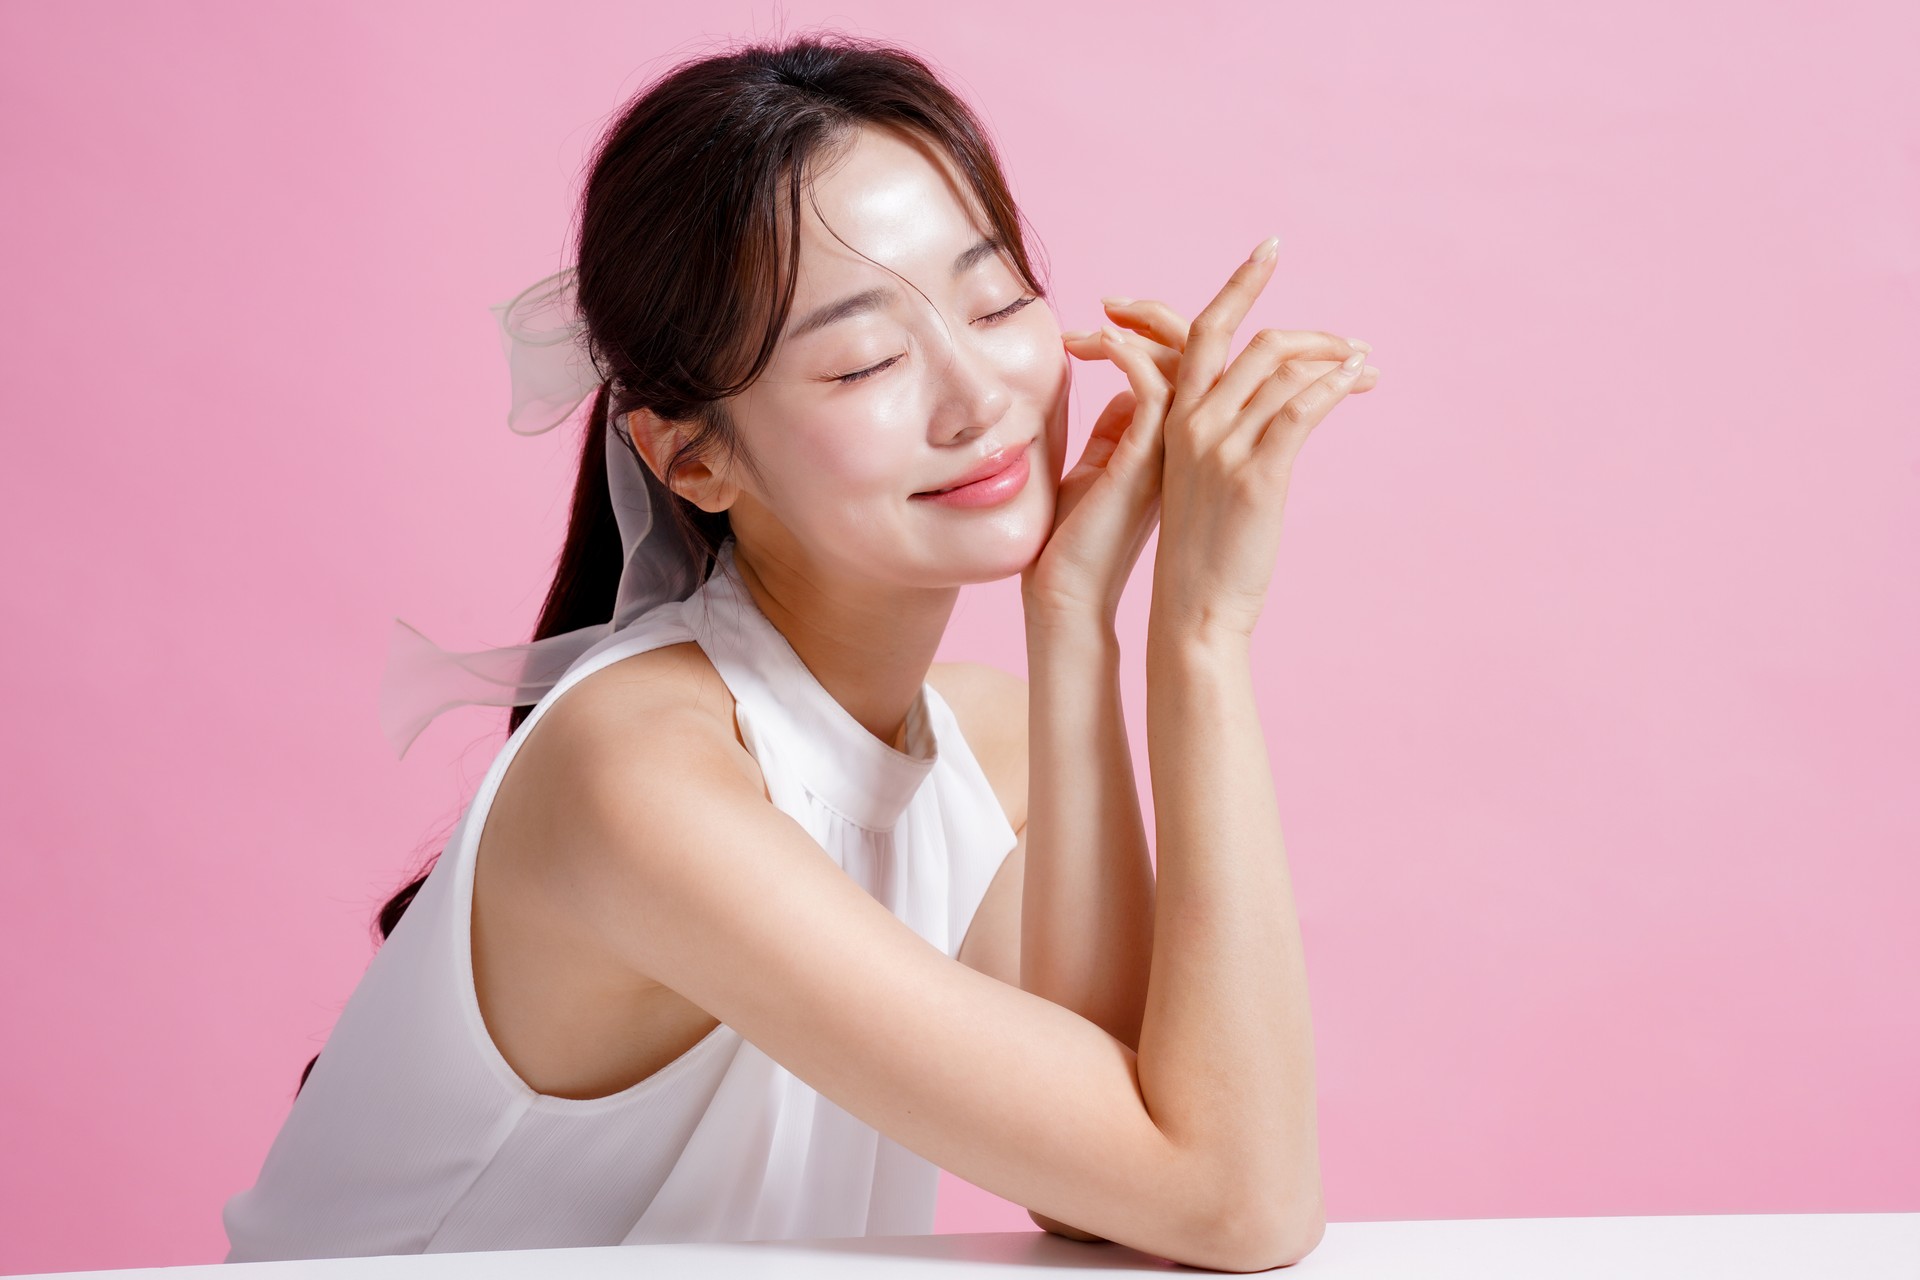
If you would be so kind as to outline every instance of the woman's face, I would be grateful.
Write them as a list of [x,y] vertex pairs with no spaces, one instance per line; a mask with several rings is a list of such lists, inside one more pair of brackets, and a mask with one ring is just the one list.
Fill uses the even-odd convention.
[[[732,528],[744,547],[819,571],[910,586],[946,587],[1016,575],[1035,559],[1051,530],[1065,441],[1069,364],[1050,305],[1026,291],[1006,251],[980,245],[988,226],[950,160],[906,135],[866,127],[843,159],[818,175],[806,202],[794,303],[768,367],[732,404],[733,416],[760,475],[738,466],[724,470]],[[1025,482],[1013,487],[1021,462],[991,487],[969,490],[970,504],[926,497],[1024,446]]]

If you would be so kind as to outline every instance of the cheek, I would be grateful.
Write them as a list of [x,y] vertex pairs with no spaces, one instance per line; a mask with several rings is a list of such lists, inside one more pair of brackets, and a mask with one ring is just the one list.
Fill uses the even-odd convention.
[[1064,393],[1069,371],[1057,324],[1030,325],[1015,334],[1008,334],[1006,343],[996,352],[996,362],[1007,382],[1038,400],[1047,400]]
[[1016,335],[1008,334],[1009,341],[996,354],[996,363],[1007,387],[1021,404],[1015,412],[1022,412],[1039,427],[1047,444],[1056,479],[1061,472],[1061,454],[1065,447],[1068,401],[1072,378],[1071,360],[1060,342],[1058,324],[1050,322],[1031,326]]
[[1067,462],[1066,454],[1069,446],[1069,402],[1068,391],[1071,381],[1071,370],[1063,366],[1058,381],[1058,390],[1046,417],[1045,436],[1049,461],[1056,486],[1064,475]]
[[1002,367],[1008,386],[1027,403],[1027,410],[1040,425],[1055,482],[1063,475],[1068,441],[1069,397],[1073,374],[1072,361],[1058,342],[1057,332],[1051,344],[1022,345],[1015,360]]
[[785,505],[818,510],[819,516],[830,521],[834,510],[870,503],[877,496],[895,500],[905,465],[901,442],[913,438],[876,421],[872,406],[848,406],[844,412],[790,423],[782,432],[781,445],[767,470]]

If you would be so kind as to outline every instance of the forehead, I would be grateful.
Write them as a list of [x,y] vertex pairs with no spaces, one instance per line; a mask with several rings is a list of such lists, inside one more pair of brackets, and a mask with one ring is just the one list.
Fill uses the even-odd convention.
[[[799,289],[801,298],[833,288],[850,277],[888,268],[914,277],[943,264],[987,227],[976,197],[944,149],[908,132],[863,125],[841,151],[825,160],[802,190]],[[783,205],[781,243],[785,243],[786,212]]]

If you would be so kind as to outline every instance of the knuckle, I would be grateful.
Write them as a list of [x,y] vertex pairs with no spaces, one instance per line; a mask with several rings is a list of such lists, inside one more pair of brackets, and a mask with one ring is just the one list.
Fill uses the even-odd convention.
[[1187,421],[1191,433],[1199,437],[1211,439],[1218,434],[1220,427],[1216,414],[1204,409],[1200,409],[1189,415]]
[[1249,346],[1257,346],[1264,350],[1283,349],[1287,346],[1288,333],[1284,330],[1269,327],[1257,330],[1249,341]]
[[1288,423],[1294,425],[1303,425],[1311,419],[1315,411],[1315,398],[1304,393],[1290,399],[1282,406],[1279,416]]

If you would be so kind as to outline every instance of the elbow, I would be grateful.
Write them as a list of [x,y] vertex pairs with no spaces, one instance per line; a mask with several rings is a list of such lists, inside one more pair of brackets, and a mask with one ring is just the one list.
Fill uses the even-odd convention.
[[[1185,1248],[1164,1255],[1171,1261],[1194,1268],[1231,1273],[1257,1272],[1294,1264],[1306,1257],[1321,1242],[1325,1224],[1322,1216],[1305,1223],[1265,1221],[1251,1215],[1230,1220],[1219,1216],[1189,1240]],[[1107,1238],[1083,1231],[1029,1209],[1029,1216],[1043,1231],[1077,1241],[1105,1243]]]
[[1300,1205],[1286,1198],[1231,1202],[1202,1229],[1191,1258],[1180,1259],[1190,1265],[1218,1271],[1238,1273],[1261,1271],[1295,1264],[1310,1254],[1324,1237],[1326,1218],[1317,1195],[1310,1204]]
[[1105,1243],[1106,1238],[1076,1228],[1041,1214],[1037,1210],[1028,1209],[1029,1215],[1036,1225],[1046,1232],[1079,1241]]
[[1289,1222],[1285,1234],[1269,1245],[1268,1262],[1258,1269],[1293,1265],[1304,1259],[1318,1246],[1324,1236],[1326,1224],[1324,1213],[1317,1211],[1305,1218]]
[[1258,1272],[1296,1264],[1310,1254],[1323,1237],[1325,1222],[1317,1219],[1308,1223],[1292,1222],[1276,1224],[1254,1222],[1219,1237],[1190,1265],[1223,1272],[1238,1273]]
[[1115,1234],[1103,1236],[1069,1225],[1028,1207],[1029,1217],[1045,1232],[1079,1241],[1114,1241],[1187,1267],[1228,1273],[1250,1273],[1293,1265],[1308,1256],[1321,1243],[1327,1225],[1317,1168],[1312,1176],[1279,1191],[1259,1187],[1245,1175],[1230,1181],[1222,1191],[1218,1179],[1185,1178],[1146,1201],[1134,1205]]

